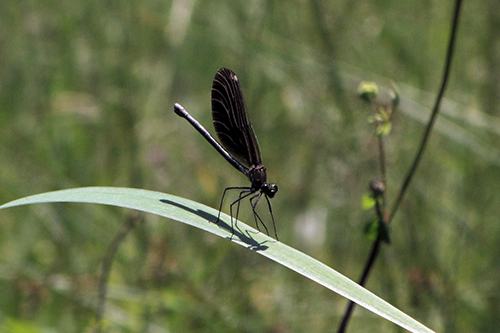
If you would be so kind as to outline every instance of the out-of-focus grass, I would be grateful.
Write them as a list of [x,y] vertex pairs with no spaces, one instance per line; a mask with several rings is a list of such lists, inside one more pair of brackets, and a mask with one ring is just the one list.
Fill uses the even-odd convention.
[[[451,3],[369,2],[299,2],[204,1],[78,2],[31,2],[4,1],[0,5],[0,202],[50,190],[92,185],[136,187],[172,193],[217,207],[224,188],[249,182],[222,159],[192,128],[173,113],[172,104],[179,101],[211,131],[210,86],[217,68],[224,66],[233,69],[241,80],[270,181],[277,182],[280,190],[272,202],[280,238],[356,280],[370,245],[361,232],[370,214],[361,210],[361,199],[371,179],[379,175],[373,128],[366,120],[370,112],[356,98],[357,81],[376,79],[381,88],[391,80],[411,86],[418,93],[402,94],[402,105],[386,143],[389,175],[388,198],[393,198],[419,142],[423,124],[415,120],[412,101],[429,108],[425,93],[437,90],[448,35]],[[282,268],[186,226],[109,207],[69,204],[12,209],[1,213],[0,222],[0,313],[5,323],[29,323],[58,331],[79,331],[92,326],[99,264],[113,235],[128,217],[144,221],[122,244],[112,268],[107,316],[110,328],[123,331],[160,328],[175,331],[331,331],[337,324],[347,301]],[[367,288],[439,332],[485,331],[498,327],[499,213],[499,167],[483,150],[498,147],[498,127],[478,126],[478,118],[498,122],[498,93],[494,90],[495,74],[495,19],[492,0],[487,7],[465,9],[452,78],[447,97],[471,108],[445,117],[468,133],[461,139],[436,131],[402,208],[393,225],[392,246],[385,248]],[[359,309],[350,329],[354,332],[397,330],[387,322]],[[250,216],[247,204],[242,216]],[[289,225],[279,221],[298,221]]]

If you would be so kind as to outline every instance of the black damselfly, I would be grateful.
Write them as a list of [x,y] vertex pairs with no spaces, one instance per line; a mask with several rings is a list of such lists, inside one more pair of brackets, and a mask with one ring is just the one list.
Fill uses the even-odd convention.
[[270,201],[269,199],[274,197],[278,189],[277,185],[268,183],[266,169],[263,164],[257,139],[249,119],[243,93],[238,79],[234,72],[226,68],[220,68],[214,78],[212,89],[212,111],[213,123],[218,137],[222,145],[197,121],[179,104],[174,104],[174,111],[180,116],[186,119],[231,165],[248,177],[251,183],[251,187],[229,187],[224,190],[220,206],[217,222],[220,218],[220,214],[226,191],[233,189],[241,189],[238,199],[230,204],[231,225],[233,229],[233,206],[237,204],[235,217],[237,221],[241,200],[250,196],[250,201],[256,225],[259,230],[259,224],[263,226],[269,235],[268,229],[255,209],[263,194],[268,204],[276,239],[278,238]]

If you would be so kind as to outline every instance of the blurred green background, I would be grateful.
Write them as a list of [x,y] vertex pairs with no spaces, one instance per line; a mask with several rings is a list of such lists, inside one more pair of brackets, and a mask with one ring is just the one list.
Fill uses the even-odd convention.
[[[222,66],[234,69],[242,84],[252,122],[257,134],[270,181],[280,185],[272,204],[281,241],[309,254],[357,281],[371,245],[362,231],[374,212],[361,210],[361,201],[371,179],[380,176],[374,126],[367,121],[371,110],[355,95],[360,80],[372,80],[379,85],[381,102],[387,101],[392,80],[399,88],[401,103],[390,135],[385,138],[388,174],[387,197],[390,205],[415,154],[441,78],[453,7],[452,1],[222,1],[168,0],[120,1],[0,1],[0,203],[44,191],[96,185],[144,188],[175,194],[218,208],[224,187],[248,185],[248,179],[232,168],[186,121],[173,114],[173,103],[180,103],[211,132],[210,91],[214,73]],[[84,332],[94,328],[99,268],[108,246],[123,223],[131,218],[140,222],[120,247],[112,266],[105,318],[106,329],[113,332],[334,332],[347,304],[347,300],[261,256],[189,226],[129,210],[86,204],[52,204],[8,209],[0,212],[0,330],[4,332]],[[497,0],[464,3],[450,85],[426,154],[392,227],[392,245],[384,247],[366,288],[438,332],[494,332],[500,326],[500,148],[500,6]],[[401,332],[396,326],[358,307],[349,329],[353,332]],[[253,223],[249,205],[245,202],[240,218]],[[262,216],[269,218],[262,203]]]

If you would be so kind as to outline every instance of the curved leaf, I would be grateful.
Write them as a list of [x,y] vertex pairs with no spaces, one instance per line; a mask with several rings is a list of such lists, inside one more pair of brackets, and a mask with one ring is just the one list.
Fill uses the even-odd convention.
[[[221,221],[216,224],[218,211],[214,209],[193,201],[164,193],[138,189],[107,187],[85,187],[44,193],[22,198],[0,206],[0,209],[30,204],[56,202],[71,202],[94,203],[125,207],[159,215],[191,225],[225,238],[231,238],[231,221],[228,215],[221,213]],[[311,257],[269,237],[239,221],[231,240],[279,263],[345,297],[412,332],[433,332],[410,317],[341,274]]]

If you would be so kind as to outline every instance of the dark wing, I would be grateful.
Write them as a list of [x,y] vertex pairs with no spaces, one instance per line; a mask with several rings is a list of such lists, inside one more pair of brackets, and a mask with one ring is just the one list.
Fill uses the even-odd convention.
[[226,68],[219,69],[214,78],[212,90],[212,112],[213,122],[217,135],[225,149],[226,149],[238,160],[249,167],[263,164],[262,163],[258,142],[248,117],[243,94],[239,81],[234,72]]

